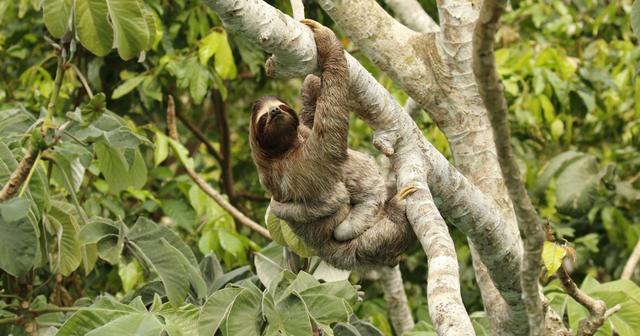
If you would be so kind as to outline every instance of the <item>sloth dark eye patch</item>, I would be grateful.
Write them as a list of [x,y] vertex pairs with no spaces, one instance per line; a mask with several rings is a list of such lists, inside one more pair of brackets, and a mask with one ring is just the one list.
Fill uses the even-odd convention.
[[263,129],[265,127],[267,119],[267,115],[265,114],[263,115],[262,115],[258,121],[258,127],[259,129]]

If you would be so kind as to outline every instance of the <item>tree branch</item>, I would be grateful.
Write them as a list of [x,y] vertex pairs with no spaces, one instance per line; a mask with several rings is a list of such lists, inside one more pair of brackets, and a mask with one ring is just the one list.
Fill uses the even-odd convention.
[[379,269],[380,273],[380,280],[384,294],[384,298],[388,305],[389,317],[392,323],[394,331],[398,336],[414,328],[414,323],[409,307],[399,266],[394,267],[382,267]]
[[621,278],[622,279],[630,280],[634,272],[636,267],[640,261],[640,240],[639,240],[636,245],[632,253],[627,261],[625,265],[622,273]]
[[429,32],[436,32],[440,30],[438,25],[424,10],[421,5],[417,0],[385,0],[385,2],[393,11],[400,21],[408,27],[418,32],[428,33]]
[[592,298],[582,291],[578,287],[570,277],[565,268],[561,267],[558,272],[558,275],[563,285],[567,292],[567,294],[589,310],[590,316],[580,321],[578,327],[577,336],[589,336],[594,334],[602,325],[606,319],[621,309],[619,304],[607,310],[606,305],[603,300],[597,300]]
[[[190,167],[183,166],[187,173],[197,186],[237,220],[242,224],[248,227],[267,239],[272,239],[268,230],[252,220],[237,209],[232,205],[220,194],[216,191]],[[176,114],[172,96],[168,96],[167,112],[167,122],[168,134],[173,140],[178,141],[176,126]]]
[[502,0],[485,0],[475,29],[474,44],[474,71],[478,84],[480,94],[489,113],[489,117],[492,127],[501,170],[510,197],[514,205],[516,216],[523,229],[524,243],[524,253],[523,268],[521,274],[521,284],[523,291],[523,300],[528,314],[529,335],[544,335],[545,327],[545,321],[539,285],[539,278],[541,267],[541,256],[545,236],[543,228],[543,223],[530,200],[522,180],[520,172],[511,147],[511,134],[508,119],[508,112],[507,103],[502,91],[501,81],[497,74],[494,51],[494,37],[499,25],[499,18],[505,9],[506,1]]

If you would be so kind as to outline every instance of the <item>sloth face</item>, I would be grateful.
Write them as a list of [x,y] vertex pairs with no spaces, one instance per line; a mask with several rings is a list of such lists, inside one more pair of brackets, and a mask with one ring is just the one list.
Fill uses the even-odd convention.
[[279,98],[271,96],[267,96],[261,98],[255,102],[252,109],[251,130],[251,137],[256,139],[260,149],[272,155],[278,155],[283,153],[290,149],[297,139],[299,120],[295,111]]

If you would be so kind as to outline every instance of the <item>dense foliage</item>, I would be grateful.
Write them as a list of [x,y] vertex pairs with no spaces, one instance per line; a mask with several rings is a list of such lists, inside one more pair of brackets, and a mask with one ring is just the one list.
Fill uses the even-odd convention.
[[[0,334],[10,334],[113,335],[136,329],[148,334],[213,335],[218,329],[224,335],[308,335],[313,327],[335,335],[375,335],[392,333],[380,287],[373,274],[351,274],[350,281],[362,285],[363,301],[344,273],[329,268],[315,258],[298,259],[290,251],[307,254],[288,230],[273,232],[273,219],[264,220],[268,200],[258,181],[248,148],[249,105],[264,94],[277,95],[295,103],[301,79],[275,80],[266,77],[263,66],[266,55],[241,38],[226,33],[216,15],[198,0],[119,0],[0,0],[0,185],[4,185],[26,155],[36,157],[25,184],[8,200],[0,203]],[[552,276],[563,256],[569,253],[573,277],[588,293],[610,304],[622,303],[622,309],[600,331],[609,336],[612,325],[620,335],[633,335],[640,327],[640,289],[630,281],[617,280],[640,235],[640,83],[637,79],[640,50],[632,30],[631,2],[584,0],[558,1],[514,0],[498,35],[497,60],[512,114],[513,141],[533,199],[556,237],[545,246],[545,291],[555,309],[573,326],[587,312],[564,293]],[[408,253],[401,264],[411,307],[418,323],[414,335],[432,335],[426,303],[426,257],[420,249]],[[184,167],[192,167],[241,211],[271,229],[275,239],[291,246],[285,249],[242,226],[195,185],[185,173]],[[464,236],[454,231],[463,284],[463,297],[469,313],[483,310]],[[344,37],[343,43],[399,101],[407,97]],[[351,146],[374,153],[367,125],[354,117],[349,138]],[[416,118],[426,137],[440,150],[448,154],[447,140],[424,113]],[[176,97],[179,142],[166,136],[167,95]],[[306,15],[331,26],[331,21],[314,3],[307,3]],[[478,335],[488,333],[482,313],[472,315]],[[289,1],[268,1],[286,13]],[[433,1],[424,1],[424,7],[436,18]],[[633,280],[640,281],[640,272],[636,271]]]

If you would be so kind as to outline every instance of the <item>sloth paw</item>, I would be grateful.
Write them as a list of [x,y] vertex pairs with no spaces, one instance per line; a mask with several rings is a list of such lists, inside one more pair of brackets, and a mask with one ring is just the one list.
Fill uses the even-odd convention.
[[343,49],[341,43],[335,35],[330,29],[315,21],[310,19],[304,19],[299,21],[307,26],[313,31],[318,53],[320,66],[322,67],[327,59],[331,57],[343,57]]
[[405,200],[406,198],[407,197],[412,194],[418,190],[419,189],[413,186],[407,186],[403,188],[396,193],[396,197],[400,200]]

